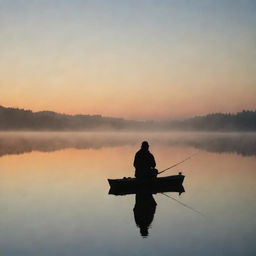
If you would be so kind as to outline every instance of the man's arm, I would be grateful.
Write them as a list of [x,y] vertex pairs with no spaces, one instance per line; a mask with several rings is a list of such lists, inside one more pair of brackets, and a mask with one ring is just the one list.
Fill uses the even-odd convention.
[[137,168],[138,162],[138,153],[136,153],[135,156],[133,165],[136,169]]
[[156,167],[156,163],[153,155],[151,153],[151,167],[155,168]]

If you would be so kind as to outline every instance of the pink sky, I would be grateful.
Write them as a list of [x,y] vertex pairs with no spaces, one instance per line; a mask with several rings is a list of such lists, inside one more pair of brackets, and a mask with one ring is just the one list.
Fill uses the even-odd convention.
[[122,2],[116,4],[112,1],[97,3],[92,1],[87,4],[77,1],[70,3],[58,4],[47,1],[38,2],[33,5],[25,4],[20,6],[18,1],[5,2],[0,10],[2,37],[0,43],[2,51],[0,62],[1,75],[0,80],[0,105],[35,110],[50,110],[65,113],[101,114],[105,116],[116,116],[131,119],[162,119],[179,118],[215,112],[236,112],[245,109],[256,109],[256,94],[255,29],[256,19],[253,11],[255,7],[253,3],[230,2],[210,1],[204,4],[200,1],[195,4],[185,1],[161,2],[142,1],[139,6]]

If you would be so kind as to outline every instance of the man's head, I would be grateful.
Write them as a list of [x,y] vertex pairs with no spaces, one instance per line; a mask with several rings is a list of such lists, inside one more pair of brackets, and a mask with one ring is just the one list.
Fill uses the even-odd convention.
[[149,146],[149,145],[147,141],[143,141],[141,145],[141,149],[146,150],[148,150]]

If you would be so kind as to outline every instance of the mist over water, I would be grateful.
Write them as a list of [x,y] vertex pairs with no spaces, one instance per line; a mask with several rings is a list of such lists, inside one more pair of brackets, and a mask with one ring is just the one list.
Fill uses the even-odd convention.
[[139,145],[141,141],[148,140],[154,145],[178,147],[190,146],[196,149],[212,152],[223,153],[225,152],[234,153],[246,156],[252,156],[256,155],[256,133],[229,133],[191,132],[145,133],[121,132],[66,132],[0,132],[0,156],[8,154],[20,154],[35,151],[50,152],[68,148],[83,149],[98,149],[108,147],[126,146]]
[[[0,255],[149,255],[255,255],[256,249],[254,239],[256,232],[255,212],[256,208],[255,198],[256,194],[255,179],[256,162],[255,133],[118,133],[22,132],[1,132],[0,137],[0,208],[1,212],[0,221]],[[134,194],[126,196],[109,195],[108,178],[120,178],[134,175],[133,161],[134,155],[143,140],[149,140],[150,150],[156,158],[157,168],[161,170],[180,161],[195,152],[200,151],[196,156],[164,175],[176,174],[181,171],[185,175],[184,186],[185,192],[180,195],[175,192],[153,194],[146,208],[146,212],[140,211]],[[147,219],[149,224],[148,235],[143,237],[139,228],[138,211]]]

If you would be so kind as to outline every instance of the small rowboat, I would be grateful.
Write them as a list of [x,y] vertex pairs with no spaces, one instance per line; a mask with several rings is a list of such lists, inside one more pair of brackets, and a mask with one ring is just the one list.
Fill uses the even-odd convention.
[[146,180],[142,180],[134,178],[112,179],[108,179],[109,185],[110,185],[110,189],[109,194],[122,195],[129,194],[133,194],[142,191],[146,191],[151,193],[168,192],[177,192],[181,193],[185,191],[182,185],[185,176],[181,174],[177,175],[175,175],[164,177],[160,177],[153,179]]

